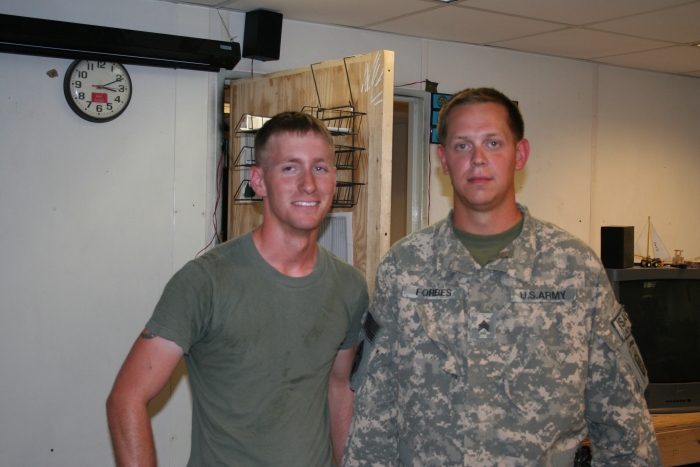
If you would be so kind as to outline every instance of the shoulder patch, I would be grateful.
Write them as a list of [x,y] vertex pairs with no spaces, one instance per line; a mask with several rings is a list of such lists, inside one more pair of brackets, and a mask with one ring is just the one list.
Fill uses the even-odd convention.
[[632,358],[638,369],[646,379],[648,376],[647,371],[637,345],[634,339],[632,337],[627,344],[631,354]]
[[367,315],[363,324],[363,328],[368,340],[373,343],[377,333],[380,329],[381,325],[376,321],[371,312],[367,312]]
[[611,323],[613,327],[622,341],[626,341],[631,334],[631,323],[625,310],[621,307],[617,315],[613,319]]

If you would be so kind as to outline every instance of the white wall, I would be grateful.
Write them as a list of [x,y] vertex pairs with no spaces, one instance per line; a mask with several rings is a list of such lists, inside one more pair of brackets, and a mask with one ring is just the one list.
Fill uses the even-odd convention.
[[[165,284],[175,270],[202,248],[213,233],[209,217],[213,201],[213,168],[217,150],[215,102],[217,75],[212,73],[128,66],[135,93],[124,115],[109,123],[95,124],[82,120],[69,109],[62,92],[63,75],[71,60],[0,54],[0,245],[3,261],[0,271],[0,349],[5,358],[0,360],[0,465],[41,466],[113,465],[104,407],[105,399],[123,359],[147,320]],[[211,21],[209,10],[149,1],[70,1],[1,2],[0,12],[208,38],[220,23]],[[186,382],[181,381],[169,405],[153,404],[154,424],[162,465],[183,465],[189,453],[189,396]],[[51,68],[59,72],[57,79],[46,75]]]
[[683,249],[686,259],[700,256],[700,123],[700,80],[652,73],[641,73],[617,68],[601,67],[599,85],[598,162],[594,194],[596,199],[594,217],[596,225],[635,225],[635,236],[640,234],[648,215],[669,252],[673,255],[673,249]]
[[[113,123],[93,124],[80,119],[67,107],[61,85],[69,60],[0,54],[0,284],[0,464],[16,466],[113,466],[103,403],[124,357],[149,316],[169,276],[208,242],[213,232],[210,219],[214,201],[214,171],[219,148],[219,90],[222,76],[211,73],[128,66],[135,93],[127,111]],[[687,257],[700,256],[700,221],[695,214],[700,200],[700,130],[700,80],[594,65],[588,63],[471,46],[290,21],[284,21],[281,61],[254,64],[256,74],[382,49],[395,50],[397,85],[427,79],[438,82],[440,91],[450,93],[469,86],[495,86],[520,102],[533,150],[528,166],[518,179],[518,197],[537,216],[551,220],[597,247],[599,225],[635,225],[638,232],[649,214],[669,249],[683,248]],[[148,0],[0,0],[0,13],[29,16],[216,39],[227,37],[214,10]],[[184,466],[189,452],[189,391],[182,370],[152,406],[159,458],[162,466]],[[451,192],[432,159],[431,221],[444,217],[451,204]],[[232,34],[242,41],[244,15],[222,12]],[[243,60],[235,70],[250,73],[250,60]],[[57,69],[59,78],[48,78],[47,70]]]

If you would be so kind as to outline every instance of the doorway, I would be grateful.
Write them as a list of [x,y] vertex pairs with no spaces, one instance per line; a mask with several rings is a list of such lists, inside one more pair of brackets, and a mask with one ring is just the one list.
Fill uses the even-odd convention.
[[428,192],[429,176],[429,159],[430,103],[430,93],[424,91],[406,90],[395,88],[393,114],[391,221],[390,242],[392,246],[396,241],[413,232],[427,226],[429,202]]
[[408,214],[408,163],[409,159],[408,146],[409,131],[408,127],[409,113],[409,103],[395,100],[393,108],[392,160],[392,180],[390,244],[392,245],[409,233],[407,220]]

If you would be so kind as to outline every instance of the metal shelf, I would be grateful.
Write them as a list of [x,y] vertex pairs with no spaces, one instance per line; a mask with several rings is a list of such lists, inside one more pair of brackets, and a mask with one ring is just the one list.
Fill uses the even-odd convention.
[[240,118],[234,129],[234,133],[239,134],[254,134],[262,127],[264,123],[268,121],[271,117],[262,116],[249,114],[243,114]]
[[233,201],[238,203],[259,202],[263,201],[261,197],[257,196],[250,185],[250,179],[243,179],[239,185],[233,197]]
[[334,164],[338,170],[356,170],[359,165],[359,160],[360,152],[365,150],[364,148],[352,146],[340,145],[335,145],[335,157]]
[[[334,153],[334,164],[338,171],[343,171],[345,180],[337,180],[332,207],[352,207],[357,204],[362,186],[366,183],[355,182],[355,172],[359,167],[361,152],[366,149],[355,145],[355,139],[359,132],[362,120],[366,113],[355,111],[349,77],[347,73],[347,63],[345,69],[350,95],[349,105],[333,107],[322,107],[313,67],[311,69],[317,96],[319,100],[319,106],[304,106],[300,112],[312,115],[324,123],[333,137],[337,138]],[[255,134],[270,117],[248,114],[243,114],[235,126],[234,133],[242,136]],[[241,172],[255,165],[255,149],[250,146],[243,145],[232,166]],[[251,190],[249,180],[244,172],[242,180],[233,198],[234,202],[242,203],[263,201]]]
[[357,135],[362,118],[366,113],[355,111],[353,105],[328,108],[309,106],[302,107],[302,113],[306,113],[312,115],[317,118],[325,124],[332,136]]
[[353,207],[359,198],[361,188],[366,183],[338,181],[336,185],[336,193],[333,202],[332,207]]
[[251,167],[255,165],[255,154],[254,147],[250,146],[243,146],[239,152],[234,162],[233,167]]

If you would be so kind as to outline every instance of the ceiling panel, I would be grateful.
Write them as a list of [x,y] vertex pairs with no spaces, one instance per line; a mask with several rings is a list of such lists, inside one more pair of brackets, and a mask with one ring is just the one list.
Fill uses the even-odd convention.
[[492,45],[529,52],[540,53],[573,58],[586,59],[661,48],[673,45],[667,42],[655,41],[599,31],[595,31],[579,28],[571,28],[565,30],[494,43]]
[[231,2],[227,2],[223,6],[228,9],[247,11],[260,8],[282,12],[286,18],[328,24],[336,24],[357,27],[436,7],[435,3],[418,0],[307,0],[300,1],[284,0],[238,0]]
[[469,0],[465,5],[530,18],[535,18],[575,25],[579,25],[637,14],[688,2],[690,0]]
[[558,24],[534,20],[515,18],[511,16],[448,5],[416,15],[412,15],[371,26],[372,29],[435,39],[480,44],[484,44],[509,39],[526,35],[541,33],[561,28]]
[[674,46],[669,48],[623,55],[598,59],[597,61],[617,65],[635,68],[641,68],[649,70],[673,73],[678,73],[695,72],[700,71],[700,47],[678,46]]
[[642,69],[697,76],[697,50],[676,46],[700,42],[700,0],[461,0],[447,5],[436,0],[161,0],[244,12],[259,8],[281,12],[287,19],[368,29],[424,38],[494,46],[528,52],[608,63]]
[[700,42],[700,2],[693,3],[668,9],[650,14],[649,13],[622,19],[613,20],[591,26],[592,28],[644,37],[654,39],[685,43]]

